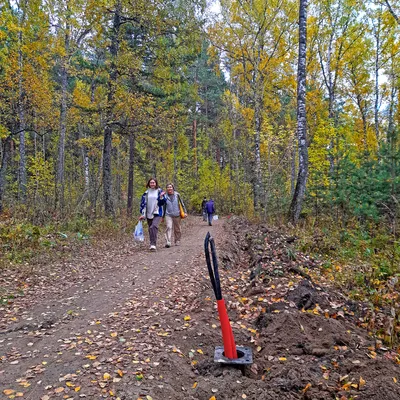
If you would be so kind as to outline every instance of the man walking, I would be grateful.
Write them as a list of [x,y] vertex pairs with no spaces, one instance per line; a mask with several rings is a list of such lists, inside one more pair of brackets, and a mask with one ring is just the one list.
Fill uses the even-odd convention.
[[208,220],[208,225],[211,226],[212,226],[213,214],[215,213],[215,209],[214,202],[211,197],[210,199],[206,204],[206,208]]

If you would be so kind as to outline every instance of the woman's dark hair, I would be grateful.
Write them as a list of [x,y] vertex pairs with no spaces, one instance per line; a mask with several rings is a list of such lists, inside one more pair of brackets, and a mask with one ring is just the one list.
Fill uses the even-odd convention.
[[150,188],[150,183],[153,179],[154,182],[155,180],[156,186],[155,188],[158,189],[159,187],[157,179],[153,178],[150,178],[147,183],[146,186],[146,188]]
[[168,186],[172,186],[173,190],[175,190],[174,185],[173,183],[169,183],[166,185],[166,189]]

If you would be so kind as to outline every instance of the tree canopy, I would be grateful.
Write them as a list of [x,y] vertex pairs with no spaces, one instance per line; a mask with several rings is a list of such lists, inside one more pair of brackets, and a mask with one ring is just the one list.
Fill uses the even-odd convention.
[[[287,214],[295,189],[300,164],[297,133],[297,102],[299,31],[299,3],[291,0],[220,0],[218,12],[213,14],[205,1],[171,0],[130,1],[126,0],[20,0],[0,2],[0,210],[18,213],[39,223],[73,213],[92,218],[100,215],[133,214],[148,177],[155,176],[163,186],[171,180],[188,201],[189,210],[199,211],[202,198],[212,196],[221,212],[273,218]],[[325,214],[346,222],[352,219],[375,222],[396,218],[398,207],[400,101],[400,40],[399,6],[392,1],[314,0],[308,3],[307,25],[305,97],[308,162],[308,177],[301,215],[317,217]]]

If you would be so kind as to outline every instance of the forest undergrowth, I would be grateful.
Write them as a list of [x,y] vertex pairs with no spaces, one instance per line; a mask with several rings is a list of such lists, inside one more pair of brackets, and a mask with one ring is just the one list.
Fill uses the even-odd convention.
[[[355,222],[344,227],[332,220],[326,220],[317,226],[312,222],[306,221],[294,228],[290,228],[286,231],[289,235],[293,235],[293,245],[286,250],[294,260],[298,251],[308,254],[318,261],[319,268],[306,269],[313,279],[329,281],[350,298],[356,301],[365,302],[368,312],[362,325],[375,333],[388,345],[398,344],[400,339],[399,288],[399,276],[400,246],[395,233],[390,232],[387,226],[376,224],[367,226]],[[382,320],[377,324],[377,318]]]
[[34,261],[41,257],[52,256],[60,257],[65,253],[72,249],[106,237],[118,238],[118,236],[123,235],[134,226],[135,222],[127,222],[126,218],[118,217],[113,219],[107,218],[102,218],[90,220],[82,216],[66,219],[54,219],[54,222],[43,224],[36,224],[24,218],[16,218],[2,214],[0,221],[0,237],[1,245],[0,268],[4,268],[14,264],[17,265],[29,261]]
[[[33,223],[26,218],[18,218],[4,213],[0,219],[0,270],[11,269],[28,277],[33,274],[34,268],[41,265],[50,265],[55,261],[66,260],[75,253],[79,253],[82,249],[91,247],[99,249],[106,249],[116,242],[127,239],[127,233],[132,231],[136,221],[130,221],[126,218],[118,217],[113,219],[101,218],[90,220],[82,216],[61,220],[55,218],[53,222],[40,225]],[[0,281],[0,304],[7,304],[15,298],[24,295],[25,288],[24,283],[13,286],[3,286]]]

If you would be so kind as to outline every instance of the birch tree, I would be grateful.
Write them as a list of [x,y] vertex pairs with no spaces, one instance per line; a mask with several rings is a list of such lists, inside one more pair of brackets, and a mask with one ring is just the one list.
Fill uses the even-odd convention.
[[298,220],[300,215],[305,194],[308,172],[308,150],[307,129],[306,106],[306,66],[307,44],[307,12],[308,0],[300,0],[299,7],[299,44],[297,80],[297,130],[299,163],[297,180],[295,189],[289,212],[289,217],[295,224]]

